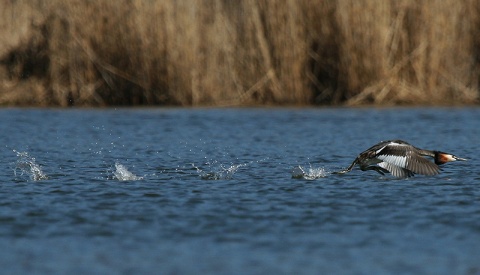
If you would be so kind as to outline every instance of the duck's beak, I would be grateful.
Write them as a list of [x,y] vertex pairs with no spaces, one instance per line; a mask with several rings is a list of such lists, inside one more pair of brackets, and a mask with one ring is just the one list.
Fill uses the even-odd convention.
[[458,157],[457,156],[453,156],[454,159],[458,161],[467,161],[467,159]]

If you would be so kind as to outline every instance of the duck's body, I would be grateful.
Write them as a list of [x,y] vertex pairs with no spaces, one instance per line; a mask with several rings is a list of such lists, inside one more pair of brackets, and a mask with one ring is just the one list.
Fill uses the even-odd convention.
[[[359,155],[348,168],[337,173],[343,174],[351,171],[357,163],[363,171],[370,170],[374,170],[381,174],[390,172],[393,176],[402,178],[414,176],[414,174],[431,175],[435,175],[439,173],[440,169],[439,165],[452,161],[461,160],[467,160],[455,156],[451,154],[438,151],[432,151],[417,148],[402,140],[391,140],[387,141],[383,141],[375,145],[361,153]],[[429,161],[426,157],[432,157],[434,162]]]

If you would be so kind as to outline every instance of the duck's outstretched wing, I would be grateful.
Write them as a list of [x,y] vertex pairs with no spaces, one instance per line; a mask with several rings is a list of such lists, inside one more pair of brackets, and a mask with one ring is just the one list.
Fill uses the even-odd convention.
[[440,167],[436,164],[423,157],[416,155],[414,156],[413,156],[408,160],[406,164],[406,168],[412,171],[417,174],[428,175],[430,176],[433,175],[439,174],[440,170]]
[[[421,156],[418,152],[412,150],[406,146],[397,146],[395,147],[387,147],[382,150],[376,157],[386,163],[396,166],[400,168],[406,169],[416,174],[429,175],[434,175],[438,174],[440,170],[439,166],[434,163],[430,161],[426,158]],[[389,170],[388,168],[384,167],[385,169]]]

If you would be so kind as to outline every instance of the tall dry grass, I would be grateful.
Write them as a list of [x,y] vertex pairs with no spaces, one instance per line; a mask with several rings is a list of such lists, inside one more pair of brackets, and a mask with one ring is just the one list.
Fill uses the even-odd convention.
[[474,102],[478,100],[479,62],[478,56],[480,48],[479,32],[480,5],[479,1],[426,1],[420,2],[411,0],[378,2],[365,0],[366,1],[340,1],[339,6],[343,12],[339,14],[339,21],[342,28],[341,56],[347,60],[340,61],[349,93],[347,103],[354,104],[369,102],[376,103],[441,104]]
[[361,0],[324,1],[320,0],[246,1],[206,0],[193,1],[103,0],[94,1],[72,0],[68,1],[8,0],[0,3],[0,105],[16,105],[96,106],[154,104],[192,106],[264,105],[347,104],[462,104],[479,103],[480,2],[473,0],[459,2],[454,0],[434,1],[394,0],[389,1]]

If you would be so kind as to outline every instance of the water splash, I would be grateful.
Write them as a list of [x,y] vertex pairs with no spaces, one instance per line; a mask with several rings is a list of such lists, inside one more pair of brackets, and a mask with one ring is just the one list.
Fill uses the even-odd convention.
[[143,177],[139,177],[132,173],[123,165],[117,162],[116,161],[115,166],[116,170],[113,173],[116,178],[120,181],[134,181],[143,179]]
[[240,164],[227,166],[223,165],[223,164],[216,168],[212,171],[205,171],[198,167],[193,164],[192,165],[197,171],[202,179],[207,180],[228,180],[233,178],[233,176],[241,166],[242,168],[248,164]]
[[301,166],[297,166],[292,169],[292,178],[301,179],[313,180],[315,179],[327,177],[328,173],[323,167],[316,168],[308,167],[310,168],[305,168]]
[[[41,166],[36,163],[35,158],[30,156],[27,152],[20,152],[13,150],[17,155],[18,158],[15,164],[14,173],[15,177],[20,176],[28,175],[32,181],[36,181],[48,179],[48,176],[42,171]],[[20,171],[20,173],[17,172]]]

